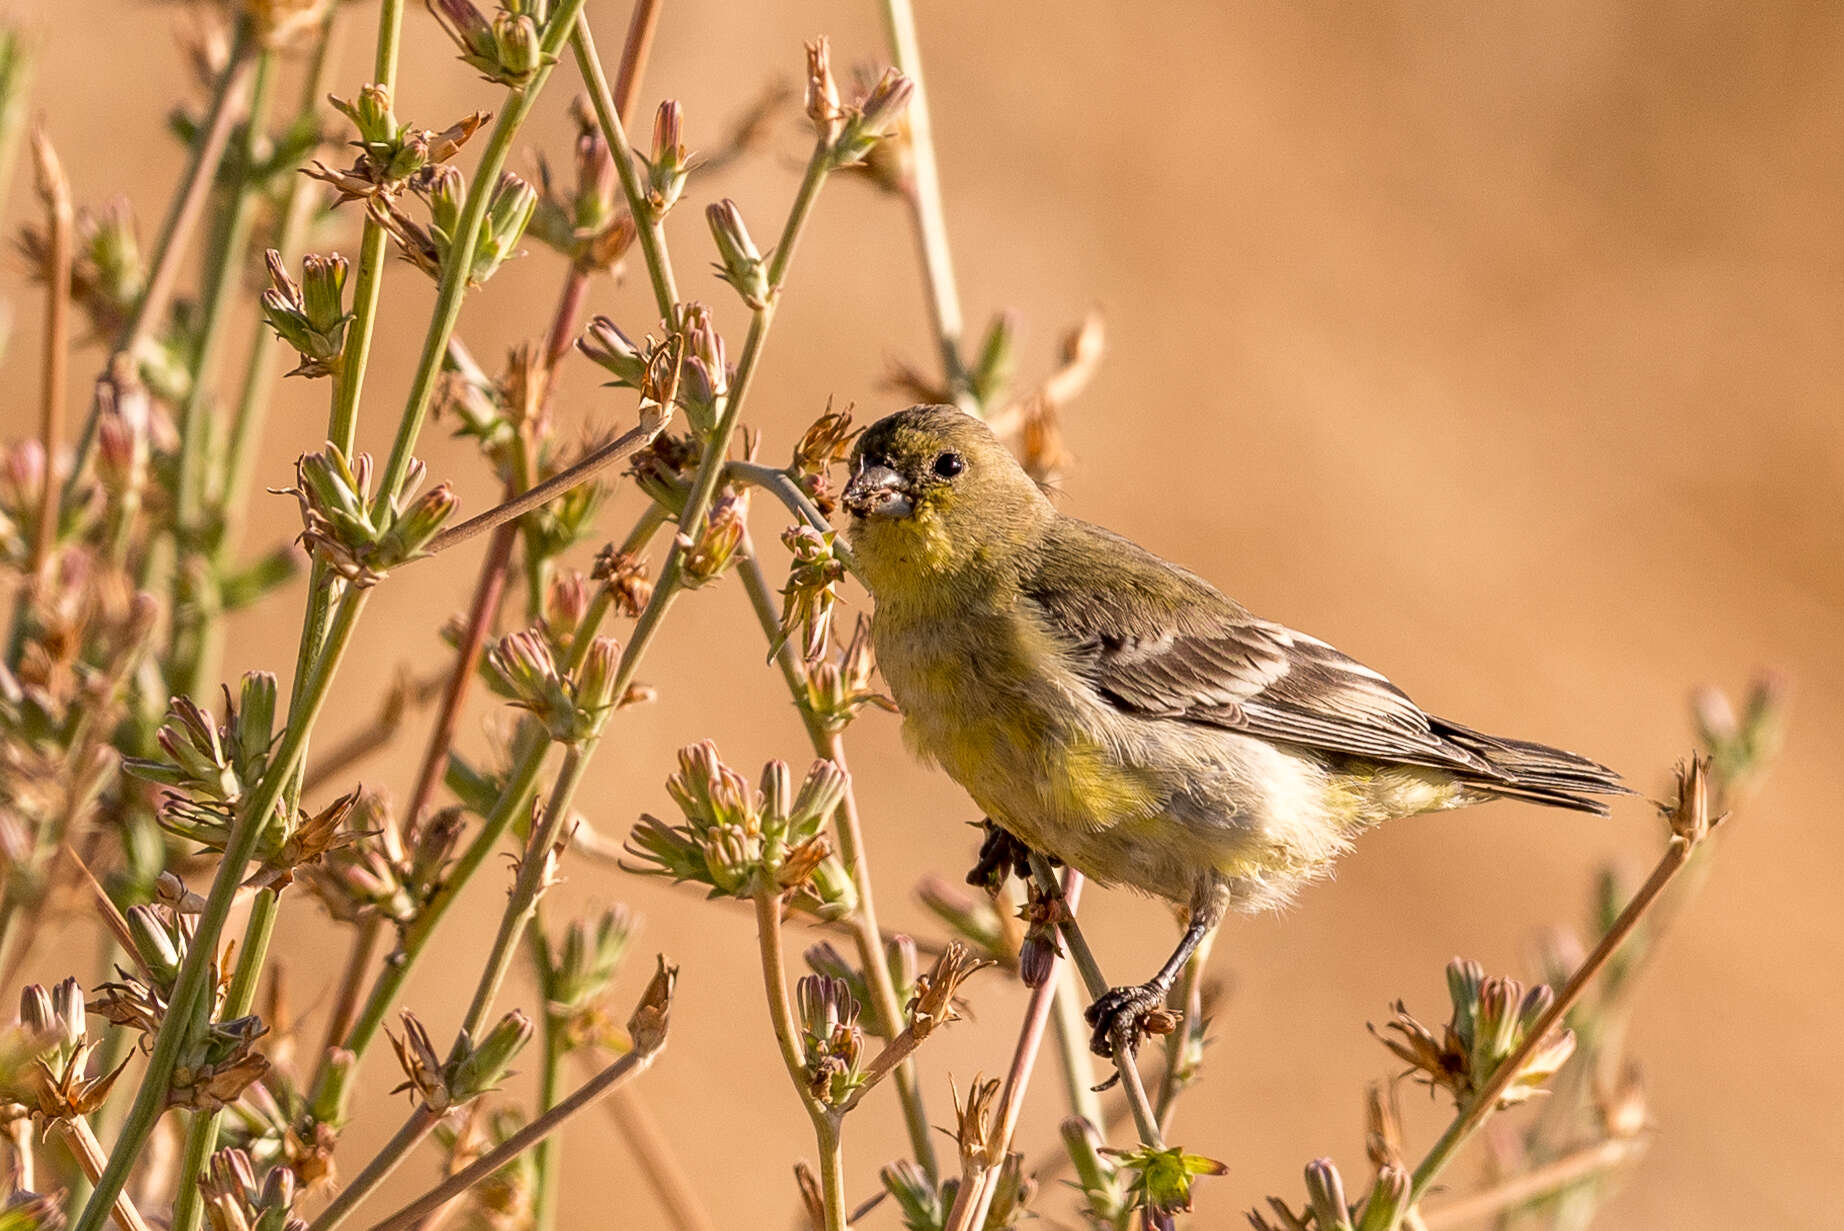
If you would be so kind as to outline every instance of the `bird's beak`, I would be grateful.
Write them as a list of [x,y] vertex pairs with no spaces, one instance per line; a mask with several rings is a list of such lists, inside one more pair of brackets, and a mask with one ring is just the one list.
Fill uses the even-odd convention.
[[911,495],[902,476],[891,468],[879,465],[866,465],[853,476],[843,492],[842,503],[853,516],[863,518],[898,519],[908,516],[913,508]]

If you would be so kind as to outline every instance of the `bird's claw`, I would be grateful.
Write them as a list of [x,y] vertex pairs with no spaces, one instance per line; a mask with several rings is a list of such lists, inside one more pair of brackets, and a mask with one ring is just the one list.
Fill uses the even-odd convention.
[[1093,1028],[1090,1045],[1093,1052],[1100,1056],[1112,1058],[1123,1052],[1130,1056],[1149,1034],[1167,1035],[1176,1027],[1181,1015],[1164,1004],[1168,989],[1155,983],[1112,988],[1089,1006],[1084,1018]]
[[[1031,850],[1025,843],[989,819],[983,819],[977,827],[985,831],[976,864],[966,876],[966,883],[997,893],[1010,875],[1015,875],[1028,884],[1031,878],[1029,861]],[[1051,856],[1050,861],[1054,867],[1062,862]]]

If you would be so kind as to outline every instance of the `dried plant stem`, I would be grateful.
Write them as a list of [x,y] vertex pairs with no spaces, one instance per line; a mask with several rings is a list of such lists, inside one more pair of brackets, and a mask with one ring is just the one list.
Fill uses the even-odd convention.
[[[70,1149],[84,1175],[94,1184],[104,1171],[104,1159],[101,1147],[87,1121],[81,1116],[55,1121],[49,1132],[64,1142]],[[150,1227],[126,1193],[118,1191],[113,1198],[109,1213],[121,1231],[150,1231]]]
[[611,1120],[640,1165],[642,1175],[657,1198],[662,1212],[675,1231],[716,1231],[716,1226],[664,1133],[641,1094],[637,1090],[620,1089],[609,1098],[608,1107]]
[[46,459],[31,561],[32,574],[44,576],[57,538],[60,513],[56,466],[67,399],[70,335],[70,298],[74,249],[74,213],[68,180],[44,131],[35,129],[33,139],[39,194],[46,210],[49,239],[48,264],[46,271],[46,319],[42,358],[40,436]]
[[1594,1179],[1635,1162],[1645,1153],[1649,1143],[1645,1138],[1619,1138],[1605,1140],[1563,1156],[1541,1166],[1516,1175],[1423,1214],[1423,1222],[1428,1231],[1460,1226],[1512,1209],[1553,1194],[1587,1180]]
[[99,1231],[109,1206],[120,1192],[166,1102],[172,1075],[204,993],[216,948],[246,867],[264,828],[295,776],[311,728],[319,713],[365,603],[366,590],[352,589],[341,599],[320,655],[288,717],[287,726],[263,776],[239,812],[172,993],[168,1011],[156,1036],[137,1093],[95,1190],[76,1223],[74,1231]]
[[[567,1097],[456,1174],[449,1177],[427,1193],[372,1226],[368,1231],[403,1231],[487,1177],[526,1150],[556,1131],[564,1122],[647,1070],[665,1047],[666,1035],[662,1029],[654,1039],[619,1058]],[[317,1222],[309,1231],[328,1231]]]
[[[1121,1048],[1115,1052],[1114,1060],[1142,1145],[1154,1148],[1164,1148],[1163,1137],[1131,1052]],[[1059,929],[1072,961],[1079,973],[1091,999],[1099,998],[1109,990],[1109,986],[1071,911],[1065,911]],[[1039,852],[1032,852],[1030,857],[1031,871],[1041,893],[1054,894],[1061,892],[1048,859]]]
[[542,90],[565,38],[576,25],[585,0],[560,0],[546,21],[540,44],[540,65],[527,85],[509,92],[473,174],[438,285],[436,301],[416,369],[392,445],[378,481],[379,499],[389,501],[399,494],[408,475],[414,449],[441,374],[443,359],[471,281],[473,260],[493,192],[510,153],[513,141]]
[[643,410],[642,422],[613,441],[595,450],[573,465],[525,491],[482,513],[436,535],[427,545],[426,556],[432,556],[505,524],[585,483],[650,444],[666,426],[668,417],[661,407]]
[[[945,1231],[975,1231],[985,1225],[1022,1108],[1024,1096],[1032,1076],[1061,983],[1062,959],[1053,957],[1049,975],[1032,993],[999,1101],[995,1123],[983,1165],[976,1170],[969,1166],[963,1173],[961,1192],[970,1195],[963,1210],[959,1196],[955,1204],[960,1217],[948,1219]],[[1083,881],[1081,875],[1070,868],[1065,875],[1062,892],[1071,912],[1078,907]]]
[[912,80],[915,89],[906,112],[912,180],[906,193],[925,274],[925,284],[947,386],[962,408],[976,411],[960,343],[964,331],[947,230],[918,34],[911,0],[882,0],[881,7],[894,65]]
[[[388,249],[388,236],[382,227],[368,215],[364,221],[354,275],[353,308],[337,374],[328,439],[349,456],[355,449],[357,414],[373,338],[380,295],[382,273]],[[394,95],[404,0],[381,0],[372,81]]]
[[1535,1023],[1528,1029],[1520,1046],[1495,1069],[1491,1079],[1472,1096],[1413,1172],[1411,1204],[1418,1202],[1464,1143],[1493,1115],[1502,1097],[1552,1033],[1663,892],[1688,863],[1698,842],[1673,834],[1652,873]]
[[[659,220],[653,217],[635,165],[635,156],[622,119],[628,107],[617,104],[608,87],[587,19],[579,18],[572,39],[576,59],[631,214],[636,223],[637,237],[661,316],[668,322],[675,320],[678,293]],[[638,8],[629,35],[629,47],[635,46],[635,30],[640,28],[641,13]],[[640,8],[648,7],[649,0],[640,0]],[[623,70],[627,68],[628,56],[624,52]]]
[[98,914],[126,958],[142,977],[154,985],[158,978],[147,966],[138,949],[125,917],[83,858],[69,843],[65,842],[60,847],[59,852],[76,873],[91,897]]
[[342,1224],[364,1198],[386,1179],[435,1128],[444,1114],[431,1109],[427,1103],[420,1103],[401,1127],[364,1168],[309,1225],[309,1231],[330,1231]]

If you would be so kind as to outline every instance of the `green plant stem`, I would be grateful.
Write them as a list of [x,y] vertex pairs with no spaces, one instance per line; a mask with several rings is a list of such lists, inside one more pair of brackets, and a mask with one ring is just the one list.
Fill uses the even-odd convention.
[[[335,381],[334,410],[330,420],[328,439],[349,457],[355,451],[357,414],[374,334],[384,265],[388,248],[388,235],[368,213],[363,225],[354,275],[353,309]],[[381,0],[372,82],[394,95],[404,0]]]
[[227,331],[227,319],[232,300],[240,289],[255,215],[257,187],[252,178],[263,137],[276,54],[266,50],[257,55],[246,116],[242,180],[231,187],[203,295],[197,346],[191,362],[190,381],[179,415],[180,444],[173,518],[176,543],[173,582],[173,610],[190,616],[173,620],[168,649],[171,688],[181,696],[196,693],[207,654],[205,629],[216,623],[220,605],[214,577],[206,576],[197,566],[206,547],[205,509],[210,447],[215,433],[207,415],[207,388]]
[[1056,1047],[1072,1114],[1087,1121],[1105,1138],[1107,1129],[1107,1118],[1100,1098],[1094,1090],[1095,1078],[1082,1015],[1082,1004],[1075,976],[1066,965],[1058,971],[1053,1020]]
[[[562,1061],[568,1049],[564,1033],[566,1025],[551,1008],[549,990],[553,976],[541,913],[535,909],[524,932],[539,976],[538,984],[545,1001],[539,1022],[541,1052],[536,1097],[537,1114],[541,1115],[554,1107],[560,1094]],[[535,1231],[553,1231],[556,1225],[561,1167],[560,1141],[547,1137],[534,1148],[533,1161],[536,1178],[534,1187],[533,1224]]]
[[[310,1111],[317,1120],[337,1126],[344,1123],[351,1082],[359,1059],[371,1045],[409,975],[445,915],[481,865],[490,857],[514,819],[527,810],[552,743],[532,722],[526,748],[515,763],[493,811],[431,899],[404,929],[396,949],[379,972],[361,1010],[341,1042],[342,1059],[334,1064],[332,1048],[324,1052],[310,1088]],[[605,588],[596,594],[572,638],[572,652],[564,669],[575,670],[612,605]],[[650,503],[620,547],[625,552],[639,552],[664,521],[664,512]]]
[[[233,1020],[249,1013],[255,1000],[267,952],[279,912],[279,891],[265,887],[256,893],[222,1012],[222,1020]],[[202,1213],[202,1194],[198,1184],[217,1146],[223,1114],[222,1110],[192,1113],[188,1124],[169,1231],[197,1231]]]
[[789,998],[783,950],[780,894],[771,876],[759,873],[753,895],[764,984],[772,1028],[787,1072],[803,1107],[813,1124],[822,1164],[822,1191],[825,1231],[846,1231],[846,1206],[843,1188],[842,1142],[834,1115],[808,1092],[804,1058],[797,1040],[798,1030]]
[[1458,1150],[1497,1110],[1499,1101],[1568,1013],[1667,887],[1686,866],[1699,843],[1674,835],[1650,876],[1526,1034],[1520,1046],[1495,1069],[1490,1080],[1470,1098],[1413,1172],[1410,1205],[1418,1203]]
[[678,293],[660,222],[653,217],[635,165],[635,155],[627,135],[621,111],[608,86],[586,17],[579,17],[572,37],[573,49],[632,217],[636,223],[637,237],[662,320],[675,322]]
[[420,1102],[401,1127],[364,1168],[309,1225],[309,1231],[331,1231],[343,1223],[365,1197],[384,1181],[434,1129],[443,1115]]
[[1169,1128],[1177,1097],[1195,1078],[1195,1073],[1182,1071],[1194,1038],[1202,1040],[1203,983],[1205,971],[1216,932],[1212,929],[1186,962],[1179,990],[1179,1006],[1182,1016],[1179,1026],[1167,1036],[1165,1066],[1161,1075],[1155,1109],[1157,1120],[1164,1130]]
[[567,749],[541,819],[534,825],[494,942],[459,1033],[472,1038],[480,1038],[495,999],[511,966],[517,942],[534,915],[539,897],[545,891],[549,852],[564,838],[571,806],[598,741],[593,736]]
[[[998,1180],[1021,1114],[1024,1097],[1032,1077],[1060,983],[1062,960],[1053,956],[1049,977],[1032,992],[997,1107],[988,1156],[992,1161],[976,1174],[962,1177],[971,1194],[961,1222],[950,1221],[946,1231],[972,1231],[983,1228],[998,1187]],[[1083,878],[1072,869],[1067,874],[1063,892],[1072,912],[1079,903]]]
[[[1163,1137],[1131,1051],[1121,1048],[1114,1055],[1115,1066],[1142,1144],[1154,1148],[1164,1148]],[[1071,910],[1065,910],[1059,929],[1073,964],[1080,974],[1091,999],[1098,998],[1109,990],[1109,986]],[[1053,895],[1065,894],[1044,854],[1033,851],[1030,855],[1031,870],[1040,892]]]
[[[231,419],[220,488],[216,495],[221,529],[216,544],[214,566],[221,570],[228,563],[248,502],[242,497],[250,482],[256,441],[260,440],[269,404],[276,357],[281,353],[280,345],[260,321],[252,338],[236,408]],[[317,204],[316,183],[298,172],[290,179],[274,237],[274,246],[291,265],[297,261]],[[330,83],[335,41],[341,8],[331,7],[320,30],[294,123],[297,128],[311,123]]]
[[[759,487],[776,497],[786,508],[807,525],[823,533],[832,531],[831,524],[786,470],[746,461],[732,460],[725,469],[729,478]],[[857,575],[857,561],[843,539],[833,542],[833,553],[851,574]]]
[[484,1179],[557,1130],[567,1120],[649,1069],[666,1044],[666,1033],[661,1029],[653,1039],[616,1060],[548,1111],[424,1195],[372,1226],[368,1231],[398,1231],[411,1226]]
[[921,61],[920,44],[911,0],[882,0],[880,5],[894,65],[912,80],[914,88],[906,113],[911,159],[911,182],[905,195],[911,209],[915,233],[925,275],[925,285],[947,385],[961,408],[977,412],[960,345],[964,330],[947,232],[928,98]]
[[[770,588],[761,568],[752,538],[746,530],[739,551],[738,571],[762,631],[771,646],[797,711],[801,714],[817,756],[834,761],[849,777],[835,830],[842,859],[854,882],[858,903],[848,922],[886,1040],[894,1040],[900,1032],[903,1014],[890,973],[873,899],[870,871],[854,792],[851,788],[841,732],[826,730],[807,705],[804,675],[791,640],[781,634]],[[905,1060],[894,1074],[913,1154],[931,1180],[939,1179],[931,1130],[913,1061]]]
[[313,1116],[319,1121],[337,1126],[345,1122],[350,1083],[358,1062],[377,1035],[414,966],[441,921],[479,867],[487,860],[516,816],[529,804],[550,747],[549,741],[538,737],[513,769],[496,808],[445,879],[441,887],[404,930],[396,951],[385,961],[360,1012],[340,1044],[346,1055],[338,1064],[323,1063],[317,1073],[310,1102]]
[[367,590],[349,589],[341,599],[322,650],[295,704],[291,705],[286,728],[259,783],[239,811],[170,999],[168,1010],[155,1039],[134,1101],[95,1189],[75,1225],[74,1231],[99,1231],[166,1103],[172,1076],[208,982],[213,957],[245,869],[273,813],[295,776],[311,729],[321,709],[365,603]]
[[540,45],[542,65],[524,87],[510,91],[471,180],[438,286],[437,297],[416,370],[389,456],[379,479],[379,500],[388,501],[397,498],[409,473],[413,452],[442,371],[443,359],[471,281],[474,256],[496,184],[510,154],[513,141],[544,86],[562,44],[576,25],[585,0],[562,0],[547,19]]

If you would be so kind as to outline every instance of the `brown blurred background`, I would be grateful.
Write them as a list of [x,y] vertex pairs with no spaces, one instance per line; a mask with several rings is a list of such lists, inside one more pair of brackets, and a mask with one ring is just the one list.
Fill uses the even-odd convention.
[[[1312,631],[1387,672],[1431,710],[1595,754],[1655,791],[1689,742],[1685,696],[1700,681],[1738,688],[1758,666],[1783,667],[1796,682],[1794,725],[1782,765],[1724,843],[1715,880],[1649,975],[1634,1030],[1661,1136],[1603,1226],[1834,1227],[1843,1138],[1843,839],[1830,778],[1844,719],[1844,430],[1842,426],[1844,9],[1826,5],[1554,0],[1529,4],[923,4],[921,25],[963,304],[974,327],[999,307],[1020,313],[1022,378],[1045,371],[1061,333],[1094,303],[1106,312],[1110,354],[1066,425],[1077,466],[1063,504],[1197,568],[1260,612]],[[1643,871],[1658,836],[1644,803],[1629,802],[1608,822],[1507,804],[1387,828],[1286,916],[1230,922],[1215,967],[1233,979],[1203,1083],[1180,1104],[1177,1139],[1232,1166],[1203,1190],[1203,1226],[1232,1226],[1265,1193],[1297,1194],[1302,1163],[1323,1153],[1362,1171],[1361,1088],[1391,1067],[1364,1030],[1397,997],[1440,1017],[1442,963],[1455,952],[1518,971],[1541,924],[1580,917],[1593,870],[1609,859]],[[646,918],[641,944],[684,963],[672,1048],[643,1087],[726,1227],[792,1215],[788,1167],[811,1143],[773,1053],[745,914],[612,871],[576,866],[550,914],[622,899]],[[891,357],[933,358],[905,213],[860,183],[836,183],[803,242],[750,412],[776,459],[830,396],[872,417],[896,404],[879,383]],[[661,702],[617,719],[583,802],[593,824],[620,835],[642,809],[661,810],[674,748],[708,735],[741,767],[806,749],[733,582],[683,602],[644,672]],[[43,1],[10,6],[44,25],[39,98],[82,200],[127,192],[150,236],[181,158],[161,118],[188,83],[171,48],[171,6]],[[841,62],[884,58],[872,4],[670,0],[642,97],[683,99],[690,145],[707,147],[770,76],[797,77],[803,38],[829,32]],[[870,715],[851,737],[885,922],[926,929],[909,889],[929,869],[957,877],[971,859],[973,807],[948,780],[909,761],[892,718]],[[366,723],[391,672],[445,663],[432,630],[464,601],[479,549],[379,590],[326,724],[329,738]],[[752,161],[693,187],[668,227],[685,292],[708,298],[739,341],[743,313],[706,270],[705,201],[733,195],[760,237],[777,229],[806,143],[790,118]],[[592,1115],[565,1138],[568,1225],[662,1225],[613,1129]],[[487,875],[406,997],[439,1034],[453,1025],[498,916],[502,885]],[[484,359],[542,328],[559,276],[559,260],[536,248],[469,303],[461,334]],[[948,1122],[947,1080],[1004,1067],[1024,997],[992,975],[975,985],[980,1018],[923,1053],[933,1119]],[[398,114],[436,127],[493,99],[418,8],[409,23]],[[386,440],[426,316],[430,285],[398,263],[364,413],[369,443]],[[1083,913],[1110,973],[1142,978],[1169,945],[1164,912],[1121,895],[1092,894]],[[346,939],[305,899],[286,910],[281,938],[300,999],[314,1002]],[[285,668],[293,655],[299,588],[236,625],[226,669]],[[260,478],[279,486],[292,456],[320,441],[324,389],[291,381],[274,417]],[[853,1117],[850,1190],[863,1194],[903,1144],[891,1100]],[[383,1051],[345,1158],[363,1158],[401,1116]],[[480,460],[436,428],[422,453],[479,510],[492,498]],[[26,430],[36,325],[22,318],[8,357],[7,435]],[[559,413],[589,425],[632,413],[576,362]],[[529,143],[567,163],[567,64],[528,129]],[[592,304],[641,334],[652,318],[643,280],[595,287]],[[374,9],[348,14],[338,93],[364,81]],[[362,772],[402,798],[423,725]],[[1022,1138],[1041,1147],[1060,1111],[1055,1080],[1039,1080]],[[259,495],[253,546],[294,532],[293,502]],[[627,6],[589,0],[603,53],[619,48]],[[0,291],[31,316],[16,259]],[[430,1177],[424,1157],[394,1185],[402,1196]],[[770,542],[782,519],[758,501],[757,534]],[[484,747],[485,708],[465,724],[467,747]],[[1410,1098],[1423,1144],[1437,1115]],[[351,217],[320,248],[352,247]],[[82,945],[38,963],[59,975]]]

